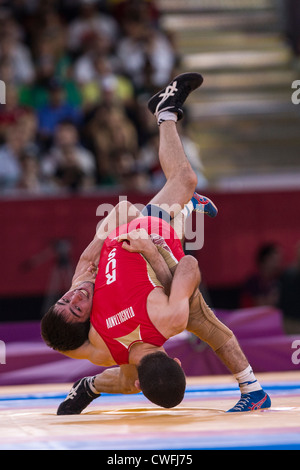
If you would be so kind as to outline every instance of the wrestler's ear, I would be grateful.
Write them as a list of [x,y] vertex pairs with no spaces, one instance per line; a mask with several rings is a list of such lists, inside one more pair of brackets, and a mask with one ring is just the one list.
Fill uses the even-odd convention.
[[136,389],[141,390],[140,384],[139,380],[136,380],[134,384],[136,388]]
[[175,363],[176,361],[181,367],[181,362],[178,358],[174,358]]

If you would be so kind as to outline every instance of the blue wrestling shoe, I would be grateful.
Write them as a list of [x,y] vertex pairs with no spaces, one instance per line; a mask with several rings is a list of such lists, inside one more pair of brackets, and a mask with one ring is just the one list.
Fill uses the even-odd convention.
[[208,198],[195,192],[194,193],[192,200],[193,205],[196,212],[204,213],[205,214],[212,218],[216,217],[218,213],[218,210],[214,203]]
[[265,391],[261,389],[261,390],[251,392],[246,394],[242,394],[240,399],[235,406],[227,411],[227,413],[236,412],[240,412],[257,411],[255,410],[270,408],[271,406],[271,399]]

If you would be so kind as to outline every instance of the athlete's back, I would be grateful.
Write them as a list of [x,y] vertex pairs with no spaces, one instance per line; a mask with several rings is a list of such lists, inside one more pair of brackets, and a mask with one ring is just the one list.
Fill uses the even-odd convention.
[[155,327],[149,317],[147,310],[147,300],[150,293],[155,289],[162,287],[150,265],[140,253],[129,253],[118,240],[119,235],[129,232],[137,228],[143,228],[157,237],[159,244],[164,246],[163,250],[167,252],[169,256],[177,262],[169,245],[176,243],[176,248],[178,252],[178,257],[182,257],[183,253],[178,238],[172,228],[166,223],[157,218],[149,217],[144,217],[119,228],[111,234],[104,244],[101,254],[97,278],[95,284],[91,322],[94,328],[106,343],[113,357],[118,364],[128,363],[128,355],[130,346],[137,341],[142,341],[158,346],[163,345],[166,339]]

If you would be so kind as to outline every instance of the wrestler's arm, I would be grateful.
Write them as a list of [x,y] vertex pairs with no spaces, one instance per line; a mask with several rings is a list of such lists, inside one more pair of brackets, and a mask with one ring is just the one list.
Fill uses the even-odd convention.
[[[117,239],[124,244],[122,244],[123,248],[130,252],[136,252],[141,253],[152,267],[155,273],[157,278],[162,285],[167,296],[169,296],[174,275],[176,271],[178,264],[174,265],[170,265],[160,253],[157,247],[150,237],[144,229],[138,229],[140,230],[135,230],[129,233],[123,234]],[[195,306],[197,304],[198,298],[201,295],[199,289],[197,288],[190,299],[190,313],[194,314]],[[137,236],[139,232],[142,236]]]
[[142,229],[132,230],[130,233],[122,234],[117,241],[122,242],[122,247],[130,252],[134,252],[142,254],[151,266],[155,273],[158,280],[164,288],[166,295],[169,295],[172,281],[173,277],[171,272],[166,262],[163,257],[159,252],[156,246],[153,242],[146,230]]
[[125,364],[118,367],[111,368],[107,369],[100,374],[95,377],[94,386],[98,392],[103,393],[116,394],[114,393],[131,394],[135,394],[140,392],[140,389],[136,385],[136,381],[138,380],[138,376],[136,366],[134,365]]
[[187,255],[180,260],[175,271],[171,287],[171,291],[168,300],[168,307],[166,312],[161,317],[164,322],[159,329],[166,337],[170,337],[180,333],[186,328],[189,319],[190,301],[196,292],[201,281],[201,276],[197,260],[193,256]]
[[163,257],[159,252],[156,246],[151,242],[152,246],[144,253],[144,256],[148,262],[151,266],[155,273],[157,278],[164,288],[165,293],[168,297],[170,295],[170,291],[173,278],[172,274],[166,262]]
[[81,255],[75,270],[72,281],[72,285],[78,281],[92,267],[96,268],[98,265],[102,248],[105,240],[109,234],[119,226],[128,223],[136,218],[141,216],[140,212],[134,205],[127,201],[121,201],[108,215],[101,223],[98,228],[94,238]]

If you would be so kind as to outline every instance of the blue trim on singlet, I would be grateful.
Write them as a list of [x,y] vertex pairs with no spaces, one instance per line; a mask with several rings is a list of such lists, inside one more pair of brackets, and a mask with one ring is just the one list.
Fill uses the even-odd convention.
[[158,206],[150,204],[148,204],[142,211],[142,215],[145,216],[150,216],[159,218],[170,224],[172,219],[169,213],[163,209]]

